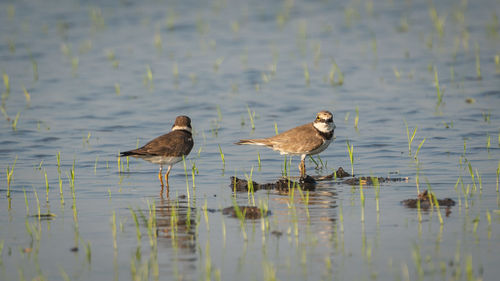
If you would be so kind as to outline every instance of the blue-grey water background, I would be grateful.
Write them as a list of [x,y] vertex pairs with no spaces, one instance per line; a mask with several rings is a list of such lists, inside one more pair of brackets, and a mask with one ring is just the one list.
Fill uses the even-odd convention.
[[[499,6],[499,1],[222,1],[1,1],[0,6],[0,62],[3,118],[0,124],[0,280],[142,280],[236,280],[493,280],[498,276],[500,215],[497,187],[499,152],[500,63]],[[308,173],[325,175],[340,167],[351,171],[346,141],[354,146],[354,174],[409,179],[381,186],[377,213],[375,188],[363,188],[364,208],[359,188],[333,181],[319,183],[306,205],[302,197],[258,190],[254,204],[269,207],[271,214],[266,220],[246,221],[244,225],[218,210],[233,205],[233,197],[241,205],[253,205],[251,195],[231,192],[229,176],[249,177],[258,182],[272,182],[282,175],[284,156],[264,148],[233,145],[241,138],[265,137],[313,120],[316,112],[326,109],[335,113],[336,139],[320,157],[327,166],[316,171],[314,162],[307,160]],[[183,162],[175,165],[170,176],[170,200],[159,198],[158,166],[132,158],[119,169],[117,155],[169,131],[177,114],[192,117],[195,145],[186,162],[189,199]],[[448,215],[442,207],[443,226],[436,211],[424,212],[420,223],[417,210],[404,208],[399,201],[416,197],[417,172],[421,190],[431,188],[439,198],[453,198],[457,203]],[[151,250],[147,227],[141,220],[139,243],[131,209],[147,218],[152,203],[157,207],[158,229],[157,247]],[[173,236],[168,232],[173,209],[194,221],[190,229],[180,225]],[[409,154],[405,121],[416,134]],[[42,213],[53,213],[54,219],[37,220],[37,195]],[[298,159],[293,158],[290,172],[298,176]],[[113,213],[116,218],[116,249],[113,245]],[[439,80],[442,102],[438,102],[435,73]],[[69,180],[74,166],[74,201]],[[417,164],[413,156],[424,137]],[[14,165],[11,183],[7,187],[7,174]],[[467,199],[462,191],[477,188]],[[65,203],[60,201],[59,174]],[[61,153],[61,173],[57,166],[57,153]],[[197,168],[193,190],[192,165]]]

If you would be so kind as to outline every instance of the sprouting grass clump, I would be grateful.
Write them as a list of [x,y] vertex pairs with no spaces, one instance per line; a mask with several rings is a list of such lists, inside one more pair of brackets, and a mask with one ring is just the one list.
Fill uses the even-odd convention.
[[104,17],[103,17],[101,9],[98,7],[93,7],[90,9],[89,16],[91,21],[92,27],[92,31],[94,31],[94,32],[103,30],[106,27]]
[[447,16],[442,16],[438,15],[438,13],[435,7],[432,5],[429,10],[430,17],[434,26],[435,30],[440,38],[443,38],[444,34],[444,28],[446,17]]
[[31,100],[31,96],[27,90],[24,85],[22,86],[24,97],[25,95],[26,104],[28,108],[30,105]]
[[476,71],[477,79],[480,80],[482,79],[481,69],[480,60],[480,52],[479,45],[476,41],[475,43],[475,55],[476,67]]
[[213,67],[215,72],[218,72],[219,69],[221,64],[223,63],[224,59],[224,57],[219,57],[219,59],[218,57],[214,63]]
[[330,71],[328,75],[328,80],[331,86],[340,86],[344,84],[344,75],[338,66],[335,61],[332,61],[332,65]]
[[17,160],[17,155],[16,157],[13,164],[11,168],[8,165],[6,170],[7,186],[7,197],[10,198],[10,186],[13,178],[13,174],[14,168],[16,164]]
[[354,169],[353,164],[354,160],[353,155],[353,145],[350,144],[349,140],[346,141],[347,145],[347,146],[349,158],[351,165],[351,175],[354,176]]
[[146,73],[143,81],[145,86],[148,86],[151,92],[154,88],[153,79],[153,72],[150,65],[148,64],[146,67]]
[[3,75],[3,79],[5,90],[6,93],[10,93],[10,80],[8,74],[7,75],[4,71]]
[[223,166],[223,170],[225,166],[225,161],[224,154],[222,150],[220,145],[218,145],[219,150],[221,159]]
[[254,120],[255,116],[255,111],[251,111],[251,110],[247,104],[247,109],[250,120],[252,130],[256,129],[255,128]]
[[406,121],[407,120],[404,120],[406,128],[406,130],[408,141],[408,147],[410,157],[411,155],[411,146],[415,136],[417,130],[417,126],[415,126],[415,127],[412,134],[410,138],[410,133],[408,125]]
[[354,127],[357,131],[358,128],[359,118],[359,110],[358,106],[356,106],[355,111],[356,113],[354,121]]
[[13,130],[16,131],[17,131],[17,125],[19,120],[20,114],[20,112],[18,112],[15,117],[13,121],[12,119],[12,123],[11,125]]

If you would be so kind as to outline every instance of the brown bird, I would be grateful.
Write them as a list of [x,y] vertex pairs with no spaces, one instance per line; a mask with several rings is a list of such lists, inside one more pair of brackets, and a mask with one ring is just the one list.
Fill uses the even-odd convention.
[[158,177],[159,177],[161,184],[161,193],[163,196],[163,191],[164,185],[162,177],[162,173],[163,165],[168,165],[167,171],[165,174],[165,178],[167,190],[167,197],[169,185],[168,182],[168,177],[171,169],[174,164],[180,162],[183,158],[189,154],[194,144],[192,134],[191,119],[187,116],[177,116],[170,132],[152,140],[142,147],[140,148],[123,152],[119,156],[130,156],[148,161],[152,163],[160,165]]
[[333,120],[333,114],[328,111],[321,111],[316,114],[316,119],[311,123],[296,127],[272,137],[260,139],[243,139],[235,144],[241,145],[245,144],[266,146],[281,153],[279,154],[301,155],[301,162],[299,166],[301,177],[305,177],[306,173],[305,162],[305,157],[308,155],[314,155],[320,153],[326,149],[334,138],[334,131],[336,127]]

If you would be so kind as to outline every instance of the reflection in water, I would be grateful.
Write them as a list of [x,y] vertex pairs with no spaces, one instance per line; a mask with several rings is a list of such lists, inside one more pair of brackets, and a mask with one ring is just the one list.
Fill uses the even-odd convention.
[[[308,185],[304,189],[297,185],[279,185],[281,178],[275,182],[262,184],[254,183],[258,188],[269,190],[269,209],[274,213],[272,215],[281,227],[293,225],[294,231],[296,232],[309,229],[316,233],[318,238],[323,241],[328,241],[332,235],[336,235],[337,211],[337,201],[338,195],[333,185],[325,182],[320,182]],[[231,188],[241,194],[248,194],[248,189],[242,188],[237,188],[233,189],[235,186],[242,187],[247,181],[235,178],[231,178]],[[261,194],[264,190],[256,191],[256,195]],[[280,229],[281,232],[287,229]]]
[[166,199],[160,196],[160,199],[156,206],[157,228],[158,244],[174,248],[181,250],[181,254],[194,254],[196,251],[196,238],[195,227],[196,209],[191,207],[191,203],[189,200],[179,199],[172,200],[168,198]]

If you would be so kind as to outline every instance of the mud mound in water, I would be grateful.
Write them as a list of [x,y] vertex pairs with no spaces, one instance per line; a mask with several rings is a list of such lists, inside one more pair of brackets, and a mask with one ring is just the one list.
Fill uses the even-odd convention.
[[230,179],[231,181],[230,186],[232,190],[240,192],[247,192],[248,190],[253,188],[254,191],[263,190],[276,190],[282,192],[287,191],[291,188],[299,186],[304,190],[314,190],[316,182],[313,177],[307,176],[298,180],[300,181],[294,181],[288,178],[280,178],[275,182],[260,184],[254,181],[250,183],[246,180],[231,176]]
[[339,179],[347,177],[350,177],[351,175],[345,171],[342,167],[339,167],[336,171],[329,175],[324,176],[320,176],[314,177],[315,180],[320,181],[324,181],[331,180],[336,178]]
[[[426,189],[425,191],[419,194],[416,199],[407,199],[400,202],[405,206],[409,208],[417,208],[418,204],[419,201],[420,203],[420,208],[425,209],[429,209],[434,204],[434,200],[433,196],[435,195],[430,194]],[[450,207],[455,205],[455,201],[453,199],[449,198],[444,198],[446,199],[437,199],[437,201],[440,207]]]
[[[283,177],[278,179],[274,182],[266,183],[258,183],[253,180],[250,184],[247,180],[234,177],[235,176],[230,177],[230,186],[233,191],[242,192],[246,192],[253,187],[253,191],[264,190],[276,190],[280,192],[287,192],[291,188],[299,186],[304,190],[312,191],[315,190],[316,182],[319,181],[333,181],[337,179],[341,179],[352,176],[341,167],[340,167],[330,175],[322,176],[312,176],[306,175],[306,177],[300,178],[296,181],[291,178],[285,178]],[[408,182],[408,177],[400,178],[378,177],[354,177],[340,181],[336,181],[337,184],[359,185],[360,181],[364,185],[373,185],[377,179],[378,183],[399,182]]]

